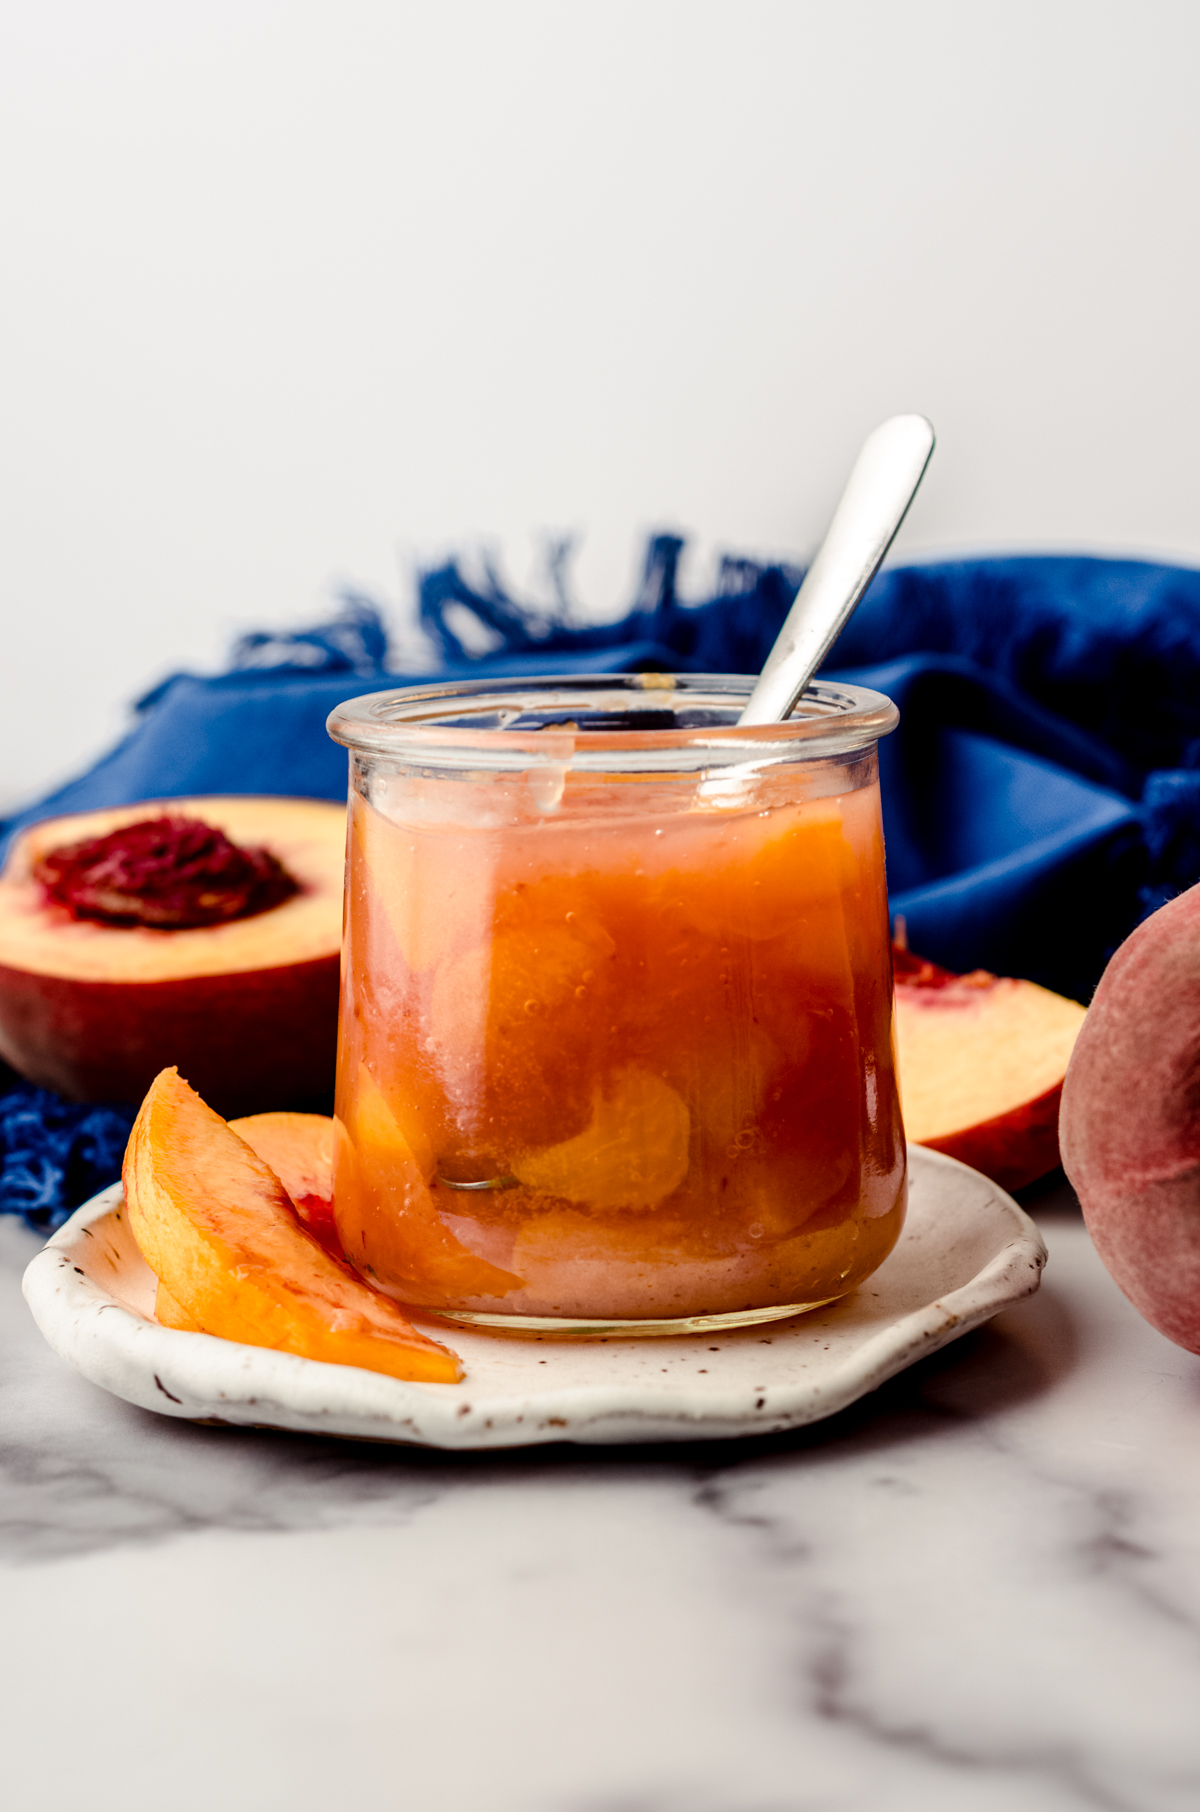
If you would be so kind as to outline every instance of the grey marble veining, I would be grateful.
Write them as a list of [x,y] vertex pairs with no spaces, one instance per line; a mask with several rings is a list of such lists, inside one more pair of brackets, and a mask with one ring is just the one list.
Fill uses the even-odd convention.
[[1200,1802],[1200,1361],[1171,1347],[1138,1319],[1100,1269],[1066,1191],[1034,1203],[1052,1252],[1043,1291],[828,1423],[767,1441],[643,1449],[569,1449],[464,1457],[175,1424],[127,1407],[77,1379],[41,1344],[16,1289],[31,1237],[0,1224],[0,1574],[3,1764],[21,1810],[89,1805],[309,1809],[350,1798],[360,1805],[535,1812],[783,1812],[868,1807],[1192,1812]]

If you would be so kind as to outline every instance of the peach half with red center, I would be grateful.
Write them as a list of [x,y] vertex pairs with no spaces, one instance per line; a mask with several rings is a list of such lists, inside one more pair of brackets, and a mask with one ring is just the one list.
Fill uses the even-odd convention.
[[894,948],[895,1018],[903,1115],[908,1142],[937,1149],[972,1166],[1008,1189],[1020,1188],[1053,1170],[1059,1162],[1058,1135],[1059,1104],[1068,1062],[1086,1012],[1083,1006],[1029,981],[997,976],[982,970],[959,976],[898,947]]
[[345,808],[325,801],[270,797],[209,797],[140,804],[49,820],[17,837],[0,880],[0,1056],[33,1082],[79,1100],[139,1100],[162,1069],[177,1064],[224,1115],[288,1107],[333,1088],[345,835]]

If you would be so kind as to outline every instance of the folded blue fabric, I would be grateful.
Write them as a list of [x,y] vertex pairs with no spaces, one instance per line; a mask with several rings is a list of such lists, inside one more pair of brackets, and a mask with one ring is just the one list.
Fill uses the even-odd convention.
[[[893,568],[878,577],[837,645],[830,675],[881,689],[898,701],[902,727],[880,746],[891,905],[905,917],[912,948],[950,967],[1022,974],[1086,1001],[1110,953],[1146,912],[1200,878],[1200,572],[1151,563],[1032,555]],[[307,632],[246,637],[225,675],[172,677],[143,700],[131,734],[87,774],[21,814],[7,829],[62,812],[197,793],[280,793],[342,798],[346,787],[346,753],[325,737],[324,718],[343,698],[391,684],[417,684],[451,676],[652,670],[743,673],[758,671],[800,583],[798,569],[727,558],[711,599],[687,604],[676,590],[681,540],[661,535],[650,541],[640,593],[623,621],[597,628],[519,602],[494,579],[472,585],[455,563],[425,574],[418,609],[434,653],[423,671],[391,672],[379,614],[367,598],[348,597],[338,621]]]

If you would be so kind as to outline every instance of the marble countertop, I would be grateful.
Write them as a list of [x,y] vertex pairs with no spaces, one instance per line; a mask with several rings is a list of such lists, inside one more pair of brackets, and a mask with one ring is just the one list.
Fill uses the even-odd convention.
[[464,1457],[176,1424],[120,1403],[73,1375],[43,1344],[19,1295],[19,1275],[38,1240],[14,1222],[0,1222],[0,1755],[5,1802],[17,1812],[166,1808],[173,1812],[323,1812],[330,1803],[452,1812],[845,1812],[977,1812],[1193,1812],[1200,1803],[1200,1363],[1141,1322],[1099,1266],[1065,1185],[1029,1200],[1052,1254],[1042,1291],[831,1421],[786,1437],[686,1447],[544,1450]]

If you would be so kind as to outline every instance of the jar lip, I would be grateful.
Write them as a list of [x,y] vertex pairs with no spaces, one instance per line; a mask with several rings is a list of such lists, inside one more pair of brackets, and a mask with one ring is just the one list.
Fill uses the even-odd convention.
[[[900,711],[887,695],[862,687],[817,679],[809,685],[791,716],[782,723],[741,727],[736,720],[756,681],[754,676],[644,672],[452,680],[361,695],[339,704],[326,719],[328,735],[351,750],[399,758],[443,758],[454,751],[487,765],[489,753],[508,764],[515,755],[569,761],[577,752],[591,757],[710,750],[718,759],[778,755],[822,757],[866,748],[897,727]],[[613,715],[646,718],[647,727],[612,724]],[[687,719],[677,727],[663,727],[665,714]]]

